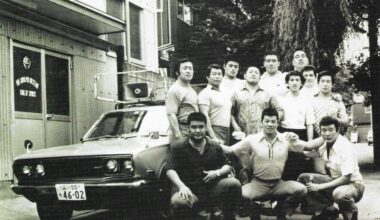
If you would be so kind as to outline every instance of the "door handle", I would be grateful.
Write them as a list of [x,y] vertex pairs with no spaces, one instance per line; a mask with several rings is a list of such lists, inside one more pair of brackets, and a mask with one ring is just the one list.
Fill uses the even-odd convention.
[[46,117],[47,120],[51,120],[55,117],[51,114],[47,114]]

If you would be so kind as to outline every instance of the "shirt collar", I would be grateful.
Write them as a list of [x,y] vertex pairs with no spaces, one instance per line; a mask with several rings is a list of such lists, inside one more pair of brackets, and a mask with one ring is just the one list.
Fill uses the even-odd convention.
[[[286,140],[284,136],[282,135],[280,134],[282,133],[277,132],[276,136],[273,141],[274,143],[277,140],[283,142],[287,141]],[[261,132],[257,133],[258,137],[258,140],[261,141],[266,138],[265,137],[265,136],[263,131],[259,131]]]
[[[189,140],[189,138],[188,136],[185,140],[185,145],[186,147],[195,151],[199,151],[198,150],[194,148],[191,144]],[[205,148],[203,153],[206,152],[207,148],[208,149],[210,142],[211,139],[210,138],[206,136],[205,138],[206,140]]]
[[207,84],[207,88],[211,90],[214,90],[219,91],[220,89],[210,84]]
[[[338,136],[331,148],[330,151],[330,152],[333,151],[335,152],[337,147],[343,145],[341,144],[342,138],[342,137],[339,133]],[[321,153],[325,151],[327,151],[327,146],[326,142],[321,146],[320,151]]]
[[[244,90],[248,90],[249,92],[249,89],[247,87],[247,83],[246,81],[242,87],[241,86],[241,91]],[[260,91],[264,91],[259,85],[257,91],[257,92]]]

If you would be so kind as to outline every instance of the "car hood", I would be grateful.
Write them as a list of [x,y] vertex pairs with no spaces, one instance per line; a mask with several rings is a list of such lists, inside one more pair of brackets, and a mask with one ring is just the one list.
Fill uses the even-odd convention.
[[78,144],[63,146],[54,147],[33,151],[33,150],[28,153],[19,156],[14,160],[25,159],[48,158],[68,157],[85,156],[117,155],[128,154],[135,155],[142,151],[147,149],[168,144],[168,137],[161,137],[158,139],[151,139],[144,137],[134,137],[126,139],[121,138],[102,140],[90,141]]

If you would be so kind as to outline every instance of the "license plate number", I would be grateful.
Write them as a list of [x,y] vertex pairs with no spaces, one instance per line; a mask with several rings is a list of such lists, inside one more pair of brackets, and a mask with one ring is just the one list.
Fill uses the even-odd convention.
[[57,194],[58,200],[86,200],[86,194],[84,184],[78,183],[80,184],[56,184],[55,186]]

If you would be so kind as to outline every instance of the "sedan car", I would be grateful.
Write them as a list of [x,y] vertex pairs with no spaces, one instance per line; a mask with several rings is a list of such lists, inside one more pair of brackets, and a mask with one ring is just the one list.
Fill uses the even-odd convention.
[[102,115],[87,132],[79,144],[49,148],[41,150],[32,151],[16,158],[13,164],[13,169],[19,183],[12,185],[13,191],[24,196],[32,202],[36,202],[38,213],[41,219],[68,219],[72,216],[73,210],[98,209],[145,210],[140,212],[140,217],[144,216],[151,219],[158,219],[156,209],[161,205],[169,203],[170,195],[170,188],[165,173],[165,163],[169,149],[168,131],[169,125],[164,106],[136,106],[108,112]]

